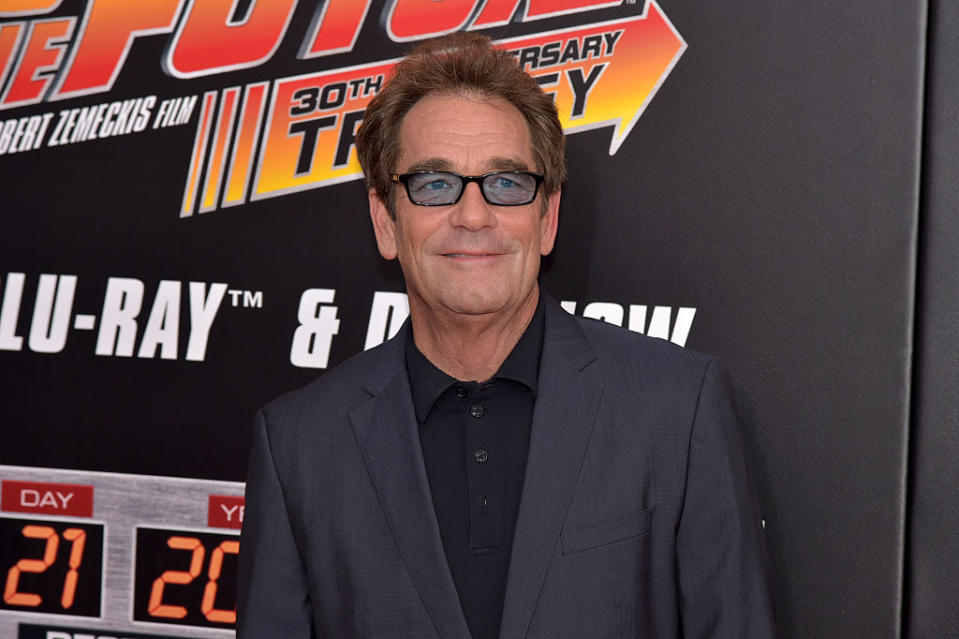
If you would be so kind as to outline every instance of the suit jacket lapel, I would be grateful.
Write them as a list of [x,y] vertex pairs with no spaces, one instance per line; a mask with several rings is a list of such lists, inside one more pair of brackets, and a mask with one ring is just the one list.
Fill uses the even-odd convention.
[[602,385],[590,377],[585,370],[596,356],[576,322],[552,298],[547,298],[546,328],[526,472],[520,508],[512,549],[500,638],[511,639],[525,636],[552,557],[555,551],[567,508],[598,410],[603,390]]
[[404,360],[405,327],[398,336],[385,346],[381,365],[365,388],[375,397],[351,413],[355,435],[403,561],[416,588],[441,637],[469,639],[470,635],[443,549],[424,464]]

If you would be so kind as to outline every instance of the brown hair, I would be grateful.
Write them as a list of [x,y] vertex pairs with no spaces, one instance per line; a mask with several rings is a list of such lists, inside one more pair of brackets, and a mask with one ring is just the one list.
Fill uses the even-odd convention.
[[390,179],[399,155],[399,132],[404,117],[419,100],[431,93],[475,93],[502,98],[517,108],[527,122],[537,170],[545,174],[544,193],[551,194],[558,190],[566,177],[563,131],[552,98],[544,93],[532,77],[520,68],[514,57],[505,50],[493,48],[490,38],[476,33],[458,32],[421,43],[394,67],[390,79],[369,104],[356,139],[357,156],[365,173],[368,189],[374,189],[395,218],[395,213],[390,196],[393,184]]

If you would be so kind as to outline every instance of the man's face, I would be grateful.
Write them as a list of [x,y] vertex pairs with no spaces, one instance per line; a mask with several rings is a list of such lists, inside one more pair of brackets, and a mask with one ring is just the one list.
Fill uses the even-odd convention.
[[[371,190],[370,205],[379,251],[387,259],[398,258],[405,276],[411,307],[416,305],[428,312],[474,315],[497,314],[510,315],[534,298],[541,256],[551,252],[556,232],[559,192],[548,197],[544,213],[542,191],[529,205],[501,206],[486,203],[477,183],[469,183],[457,204],[442,206],[419,206],[411,203],[402,184],[395,185],[395,221],[390,218],[385,204]],[[401,174],[423,169],[446,170],[465,175],[478,175],[497,170],[537,170],[525,119],[515,107],[500,98],[443,94],[424,97],[406,115],[400,129],[400,153],[395,172]]]

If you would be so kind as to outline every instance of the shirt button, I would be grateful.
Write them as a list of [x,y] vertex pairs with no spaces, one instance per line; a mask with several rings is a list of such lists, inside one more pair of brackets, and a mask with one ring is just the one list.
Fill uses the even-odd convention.
[[471,406],[470,411],[471,416],[475,418],[481,418],[485,413],[485,409],[479,404],[475,404]]
[[474,453],[474,460],[478,463],[482,463],[486,462],[488,458],[488,454],[486,450],[482,449],[477,449]]
[[455,393],[457,397],[461,399],[466,397],[467,396],[467,392],[466,388],[461,386],[457,386],[455,390]]

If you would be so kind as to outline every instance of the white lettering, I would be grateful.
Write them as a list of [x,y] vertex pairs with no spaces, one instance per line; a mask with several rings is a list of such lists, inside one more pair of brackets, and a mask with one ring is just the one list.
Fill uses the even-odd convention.
[[676,320],[669,340],[677,345],[684,346],[688,338],[692,323],[696,313],[696,309],[692,307],[680,307],[677,311]]
[[408,299],[406,293],[376,291],[374,294],[364,350],[377,346],[395,335],[409,314]]
[[[675,322],[670,333],[672,314],[672,306],[657,306],[653,308],[652,314],[647,327],[647,305],[630,304],[627,326],[629,330],[652,337],[666,339],[680,346],[685,346],[697,309],[692,307],[679,307],[676,312]],[[620,304],[605,302],[592,302],[583,309],[583,316],[608,322],[623,327],[624,317],[624,308]],[[576,301],[563,301],[559,303],[569,314],[575,314],[577,306]]]
[[629,329],[649,336],[668,340],[683,347],[687,341],[692,322],[697,309],[689,307],[681,307],[677,310],[675,324],[670,335],[670,328],[672,308],[667,306],[658,306],[654,307],[648,327],[646,326],[647,306],[643,305],[630,305]]
[[69,503],[75,495],[73,492],[63,493],[56,491],[56,495],[59,499],[62,505],[62,509],[67,509]]
[[22,347],[23,337],[16,335],[16,330],[25,277],[24,273],[8,273],[5,284],[2,305],[0,309],[0,350],[20,351]]
[[187,346],[185,359],[191,361],[203,361],[207,347],[210,329],[228,288],[226,283],[211,283],[209,293],[205,293],[206,285],[202,282],[189,282],[189,289],[191,330]]
[[125,357],[132,357],[137,331],[136,318],[140,311],[144,292],[144,285],[142,281],[131,278],[116,278],[110,277],[108,281],[101,317],[95,353],[99,355],[115,355]]
[[73,275],[62,275],[42,274],[40,278],[28,343],[31,351],[45,353],[58,353],[64,348],[69,328],[77,276]]
[[587,305],[583,312],[583,316],[586,317],[605,321],[618,326],[622,326],[624,314],[623,308],[619,304],[602,302],[594,302]]
[[159,345],[161,359],[176,359],[177,355],[181,288],[181,283],[177,281],[164,280],[159,283],[157,293],[143,335],[138,355],[141,358],[154,358]]
[[294,334],[291,346],[290,361],[294,366],[309,368],[327,368],[331,345],[333,336],[337,334],[340,322],[336,315],[337,307],[326,304],[334,301],[335,289],[307,289],[301,296],[298,312],[299,325]]
[[23,489],[20,493],[20,505],[26,507],[36,507],[40,501],[40,495],[39,491],[31,489]]

